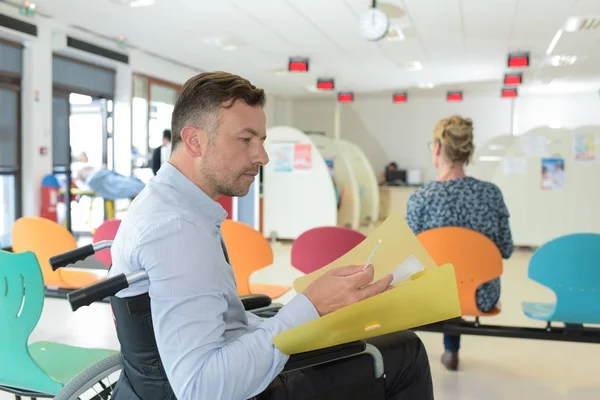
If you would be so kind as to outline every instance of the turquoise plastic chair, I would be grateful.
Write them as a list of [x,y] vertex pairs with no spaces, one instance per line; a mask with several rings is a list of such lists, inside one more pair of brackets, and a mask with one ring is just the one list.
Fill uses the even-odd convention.
[[0,251],[0,361],[0,390],[12,393],[27,393],[34,397],[44,397],[53,396],[61,390],[64,385],[88,367],[118,352],[110,350],[83,348],[49,342],[39,342],[28,345],[29,336],[38,323],[43,308],[44,298],[44,287],[42,273],[37,259],[33,252],[13,253]]
[[530,278],[553,290],[556,296],[556,304],[523,302],[523,312],[532,319],[577,324],[595,324],[600,323],[600,235],[591,233],[581,233],[563,236],[546,243],[535,252],[530,262],[528,272]]

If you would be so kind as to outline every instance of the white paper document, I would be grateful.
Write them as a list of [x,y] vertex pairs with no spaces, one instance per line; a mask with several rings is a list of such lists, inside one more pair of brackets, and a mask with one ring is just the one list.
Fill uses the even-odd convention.
[[424,266],[420,262],[414,255],[411,255],[403,262],[392,272],[393,276],[392,286],[399,282],[415,274],[424,270]]

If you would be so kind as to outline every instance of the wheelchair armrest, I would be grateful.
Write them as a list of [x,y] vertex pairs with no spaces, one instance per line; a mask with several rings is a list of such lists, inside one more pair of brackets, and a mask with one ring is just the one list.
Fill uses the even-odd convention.
[[363,354],[367,354],[373,357],[375,378],[380,378],[384,373],[383,359],[378,349],[372,345],[368,344],[362,340],[322,349],[291,355],[282,372],[283,373],[327,363],[341,359],[356,356]]
[[269,296],[261,294],[252,294],[250,295],[246,295],[240,297],[246,311],[252,311],[252,310],[266,307],[271,306],[272,300]]

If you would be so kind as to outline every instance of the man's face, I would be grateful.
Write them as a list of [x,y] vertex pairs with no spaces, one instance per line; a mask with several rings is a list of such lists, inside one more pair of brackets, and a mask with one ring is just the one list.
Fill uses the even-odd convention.
[[268,164],[269,159],[264,147],[264,141],[266,137],[266,117],[262,107],[252,107],[241,101],[237,101],[231,108],[225,108],[221,109],[218,125],[217,132],[209,135],[209,141],[201,163],[201,171],[217,195],[242,197],[247,194],[259,171],[260,166]]

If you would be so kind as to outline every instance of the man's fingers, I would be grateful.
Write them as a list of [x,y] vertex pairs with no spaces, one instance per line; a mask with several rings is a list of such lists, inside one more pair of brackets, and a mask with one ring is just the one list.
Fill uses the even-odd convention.
[[361,300],[374,296],[385,291],[389,288],[391,283],[393,280],[393,274],[389,274],[372,284],[368,285],[364,287],[358,291]]
[[[359,272],[362,272],[364,265],[348,265],[350,266],[346,266],[333,269],[332,272],[335,276],[348,276],[353,275]],[[372,266],[369,267],[372,269]]]

